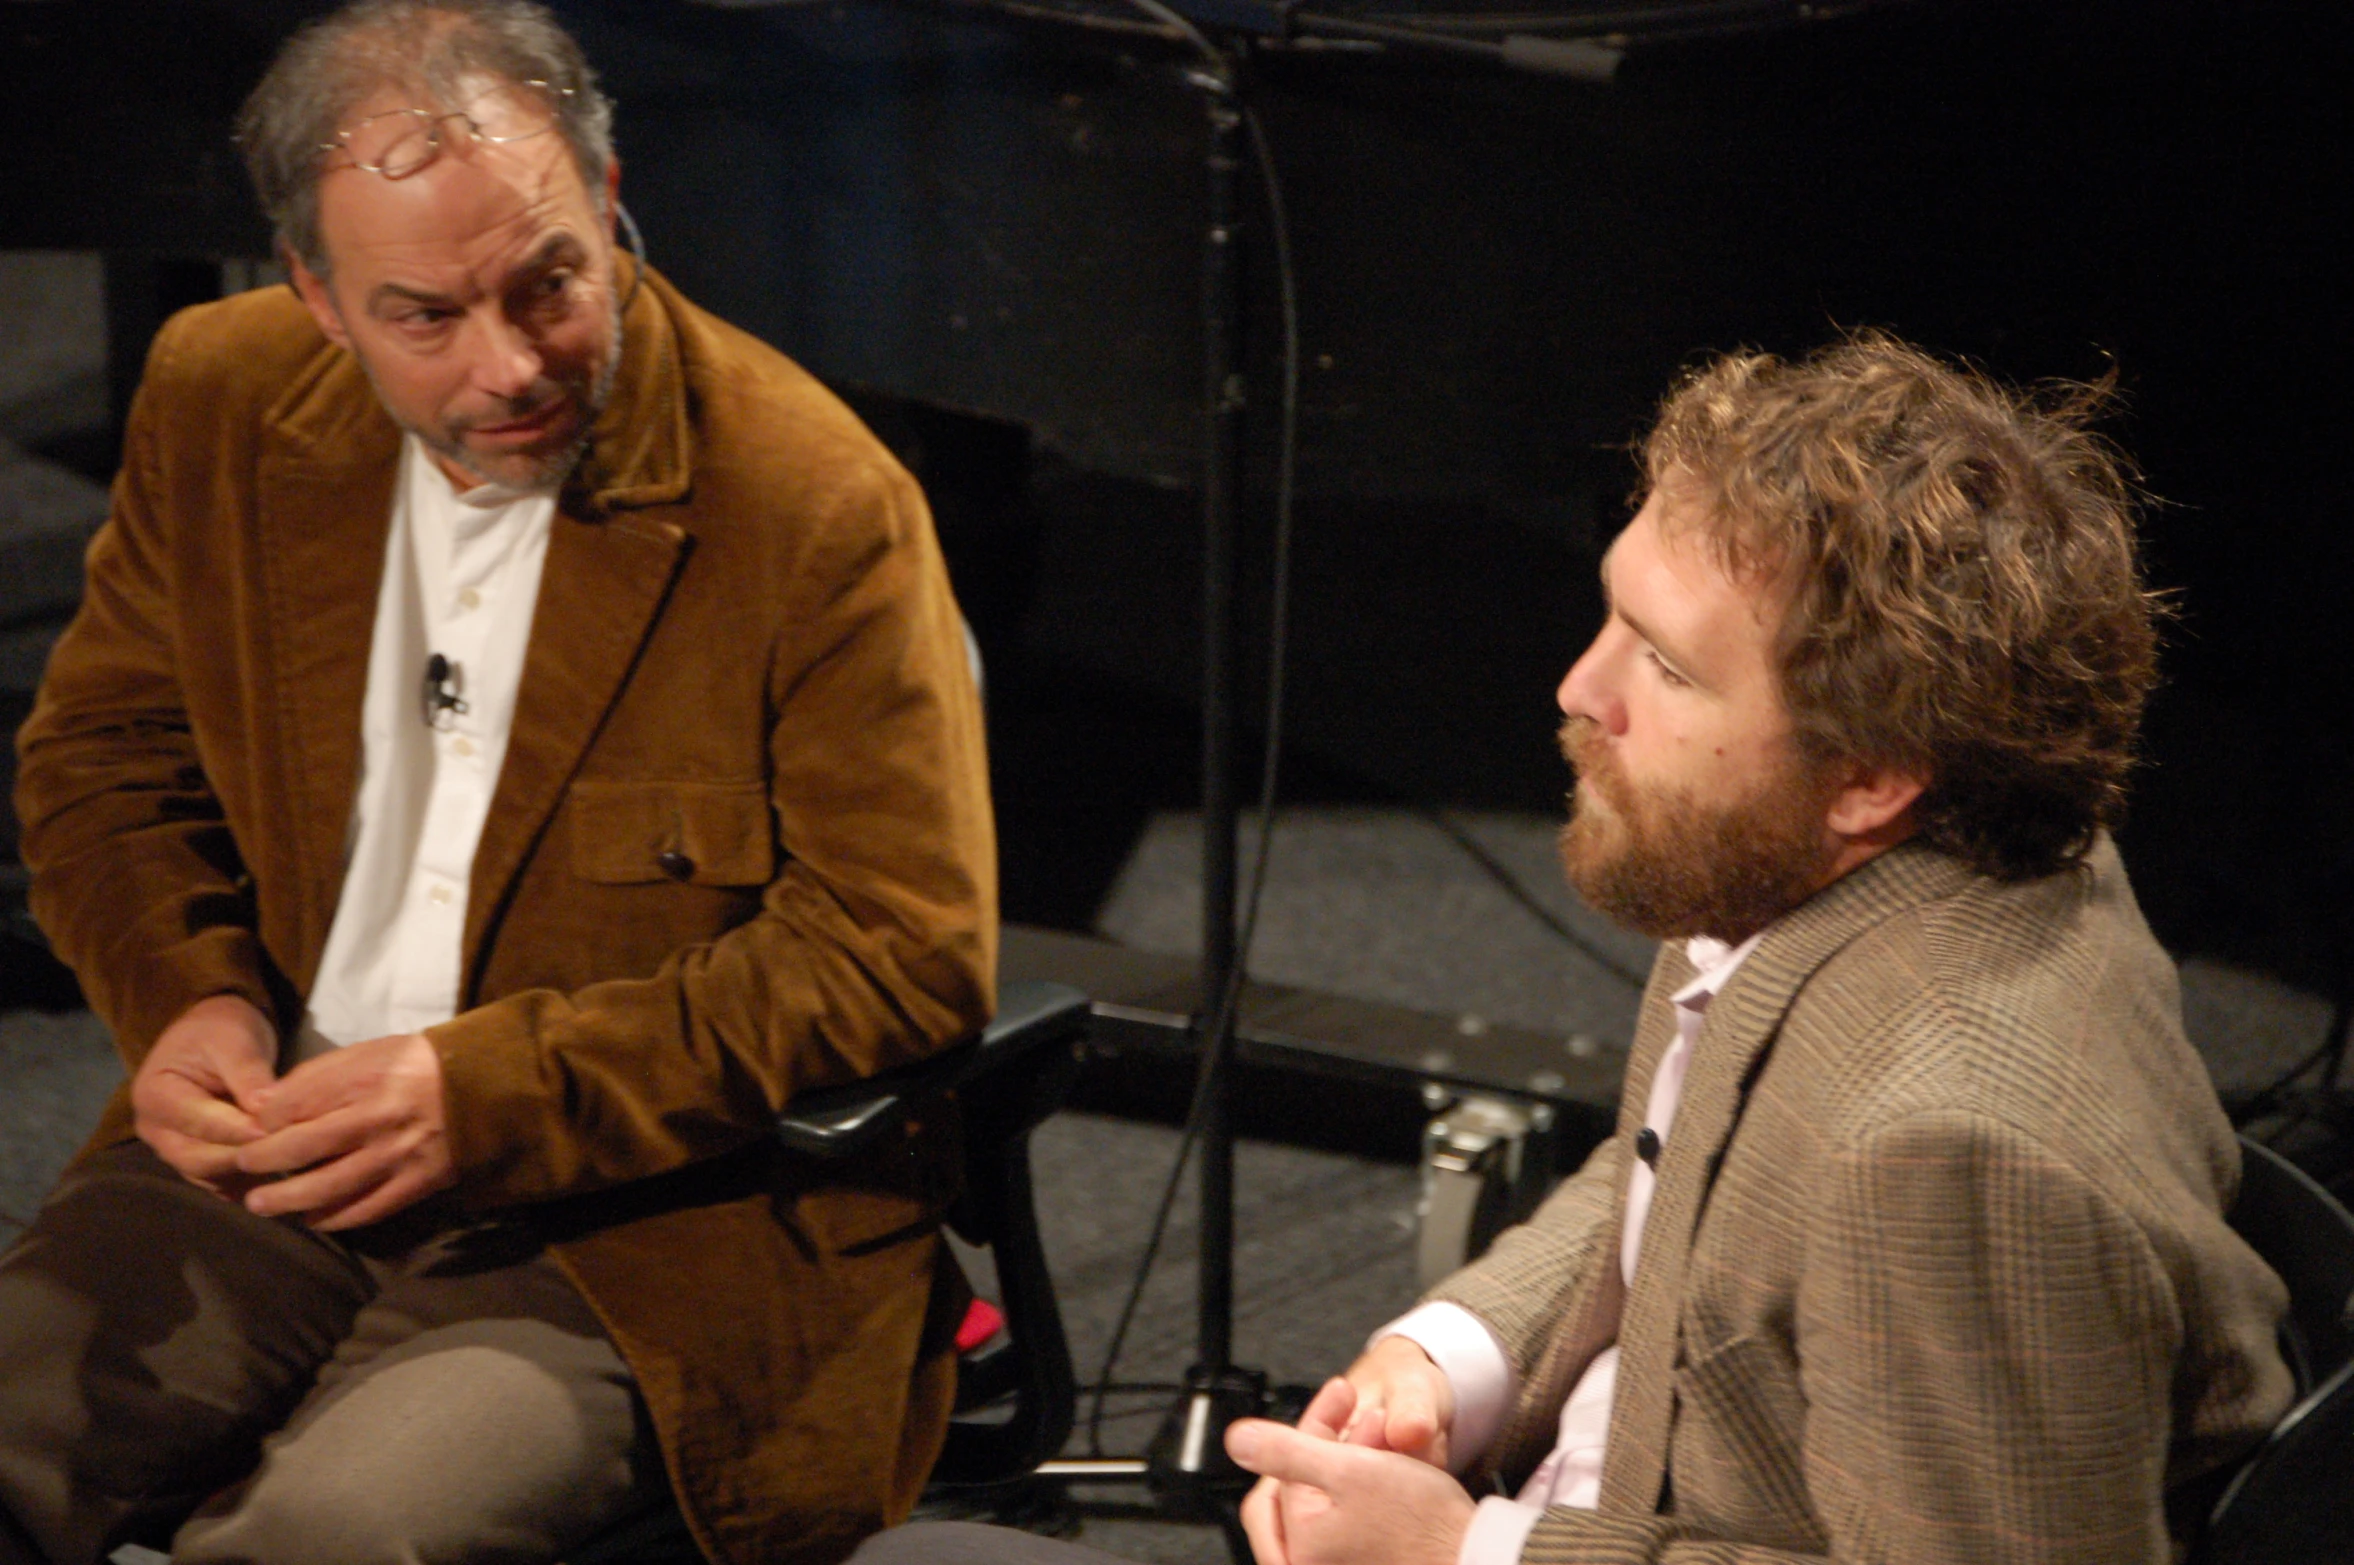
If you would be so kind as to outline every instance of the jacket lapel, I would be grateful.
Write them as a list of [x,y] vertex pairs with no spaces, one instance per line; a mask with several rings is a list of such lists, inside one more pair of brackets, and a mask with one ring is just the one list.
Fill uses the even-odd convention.
[[[1959,889],[1969,875],[1958,862],[1909,844],[1875,859],[1778,921],[1708,1009],[1674,1122],[1659,1160],[1657,1183],[1618,1337],[1620,1359],[1600,1497],[1602,1510],[1647,1514],[1659,1507],[1665,1477],[1688,1256],[1721,1156],[1735,1128],[1748,1090],[1788,1009],[1807,980],[1843,946],[1894,914]],[[1643,1101],[1631,1083],[1621,1112],[1641,1116]]]
[[482,968],[513,885],[629,674],[687,552],[688,532],[675,521],[630,512],[680,502],[689,494],[692,450],[685,405],[685,379],[662,285],[650,276],[628,310],[623,360],[613,390],[553,520],[508,747],[471,871],[460,1009],[476,1004]]
[[1626,1299],[1620,1260],[1627,1183],[1635,1161],[1633,1146],[1652,1078],[1674,1032],[1670,996],[1692,977],[1694,971],[1679,940],[1660,945],[1640,1006],[1614,1130],[1620,1154],[1616,1209],[1595,1268],[1571,1294],[1561,1319],[1528,1377],[1529,1393],[1521,1397],[1494,1439],[1494,1471],[1512,1478],[1515,1489],[1557,1443],[1560,1410],[1597,1354],[1612,1344],[1620,1329]]
[[257,732],[253,755],[279,773],[268,795],[286,803],[280,825],[292,853],[298,932],[291,977],[299,992],[308,992],[337,906],[360,761],[362,704],[401,441],[354,360],[322,343],[322,355],[270,414],[276,437],[263,443],[257,478],[255,527],[265,593],[254,643],[267,648],[268,666],[254,683],[267,708],[248,715]]

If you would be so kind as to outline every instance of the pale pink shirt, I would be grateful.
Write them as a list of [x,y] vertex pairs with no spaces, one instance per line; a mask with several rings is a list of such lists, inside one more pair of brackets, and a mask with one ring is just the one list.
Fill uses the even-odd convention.
[[[1518,1559],[1530,1529],[1548,1506],[1595,1507],[1598,1498],[1619,1353],[1614,1344],[1597,1355],[1570,1394],[1560,1416],[1556,1446],[1514,1498],[1491,1496],[1481,1501],[1459,1551],[1459,1565],[1509,1565]],[[1516,1375],[1500,1345],[1474,1314],[1449,1302],[1419,1306],[1373,1336],[1404,1335],[1422,1347],[1449,1378],[1456,1407],[1450,1430],[1450,1464],[1460,1473],[1484,1450],[1517,1397]],[[1672,997],[1678,1029],[1652,1080],[1643,1121],[1665,1145],[1675,1117],[1693,1049],[1707,1008],[1758,943],[1760,934],[1733,948],[1705,936],[1687,941],[1686,951],[1698,974]],[[1652,1167],[1637,1160],[1630,1173],[1620,1256],[1622,1279],[1631,1288],[1656,1180]]]

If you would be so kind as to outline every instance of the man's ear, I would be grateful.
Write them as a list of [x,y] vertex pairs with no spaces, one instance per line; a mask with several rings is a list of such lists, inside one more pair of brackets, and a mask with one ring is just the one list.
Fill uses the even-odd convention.
[[1911,809],[1926,788],[1926,779],[1904,769],[1858,763],[1832,798],[1827,811],[1826,824],[1833,834],[1855,841],[1891,845],[1912,833]]
[[601,214],[606,228],[609,243],[615,237],[619,199],[618,192],[621,170],[620,160],[617,156],[609,158],[605,175]]
[[310,270],[299,257],[288,250],[284,256],[290,282],[323,333],[338,346],[349,349],[353,344],[340,312],[325,282]]

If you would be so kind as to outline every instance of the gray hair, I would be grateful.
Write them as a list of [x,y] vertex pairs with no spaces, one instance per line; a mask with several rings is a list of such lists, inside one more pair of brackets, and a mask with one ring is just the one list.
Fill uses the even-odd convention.
[[262,207],[282,245],[321,278],[329,269],[319,230],[317,192],[323,145],[331,142],[361,102],[390,86],[412,94],[422,106],[455,111],[466,79],[486,75],[510,82],[541,81],[560,91],[557,126],[593,199],[601,204],[612,157],[611,107],[578,45],[543,7],[525,0],[359,0],[305,26],[287,42],[240,112],[236,135]]

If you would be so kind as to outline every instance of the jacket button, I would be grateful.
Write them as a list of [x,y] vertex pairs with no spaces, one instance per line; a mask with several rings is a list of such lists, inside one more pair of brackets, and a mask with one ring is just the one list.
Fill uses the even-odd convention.
[[662,850],[657,856],[657,865],[666,876],[677,881],[684,881],[691,877],[696,867],[693,860],[681,851],[674,848]]
[[1661,1138],[1652,1127],[1644,1126],[1637,1133],[1634,1144],[1636,1154],[1643,1163],[1655,1167],[1662,1148]]

